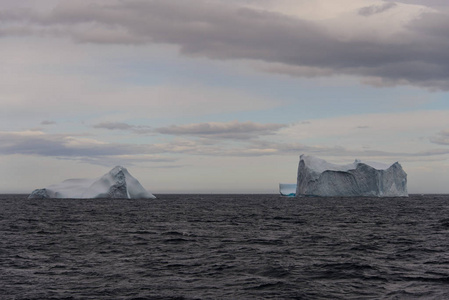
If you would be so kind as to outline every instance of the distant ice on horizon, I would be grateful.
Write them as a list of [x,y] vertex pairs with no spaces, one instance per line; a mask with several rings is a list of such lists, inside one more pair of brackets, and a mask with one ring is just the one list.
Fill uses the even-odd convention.
[[282,196],[294,197],[296,194],[296,192],[297,184],[286,184],[280,183],[279,186],[279,191]]

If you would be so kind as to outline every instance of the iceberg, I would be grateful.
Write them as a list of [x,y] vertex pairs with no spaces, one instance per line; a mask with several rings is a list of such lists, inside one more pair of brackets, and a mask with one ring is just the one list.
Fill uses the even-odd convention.
[[155,199],[156,197],[145,189],[136,178],[135,178],[128,172],[126,168],[120,166],[116,166],[110,171],[101,177],[93,179],[69,179],[57,184],[51,185],[46,188],[34,190],[28,197],[30,199],[57,198],[73,198],[80,199],[99,198],[122,199]]
[[350,164],[344,165],[338,165],[330,163],[322,159],[312,156],[301,155],[298,170],[296,196],[309,196],[332,197],[344,196],[381,197],[408,197],[407,186],[407,175],[398,162],[388,165],[380,163],[370,162],[364,162],[357,160]]
[[296,195],[297,184],[286,184],[280,183],[279,186],[279,191],[282,196],[293,197],[297,196]]

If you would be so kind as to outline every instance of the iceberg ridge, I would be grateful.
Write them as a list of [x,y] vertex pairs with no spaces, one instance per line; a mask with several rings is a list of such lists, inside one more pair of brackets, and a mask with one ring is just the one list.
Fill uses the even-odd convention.
[[122,199],[153,199],[157,197],[150,193],[140,184],[140,182],[129,173],[127,169],[121,166],[117,166],[101,177],[94,179],[69,179],[57,184],[51,185],[46,188],[34,190],[28,197],[30,199],[57,198],[73,198],[80,199],[99,198]]
[[329,163],[322,159],[312,156],[301,155],[298,170],[297,185],[296,196],[319,196],[328,197],[337,196],[392,197],[408,197],[407,186],[407,175],[403,170],[401,165],[397,162],[389,166],[381,163],[363,162],[356,160],[351,164],[343,165],[337,165]]

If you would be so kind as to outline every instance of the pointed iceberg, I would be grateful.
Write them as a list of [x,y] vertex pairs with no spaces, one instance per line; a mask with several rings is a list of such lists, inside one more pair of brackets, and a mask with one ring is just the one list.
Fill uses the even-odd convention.
[[319,196],[323,197],[348,196],[381,197],[408,197],[407,186],[407,175],[398,162],[391,165],[387,165],[379,163],[363,162],[356,160],[353,163],[345,165],[338,165],[332,164],[322,159],[312,156],[301,155],[298,170],[297,185],[296,196]]
[[69,179],[57,184],[51,185],[46,188],[34,190],[28,197],[30,199],[55,198],[75,198],[79,199],[98,198],[123,199],[153,199],[157,197],[150,193],[140,184],[140,182],[129,173],[125,167],[117,166],[101,177],[93,179]]
[[297,196],[296,195],[296,192],[297,184],[286,184],[280,183],[279,186],[279,191],[282,196],[293,197]]

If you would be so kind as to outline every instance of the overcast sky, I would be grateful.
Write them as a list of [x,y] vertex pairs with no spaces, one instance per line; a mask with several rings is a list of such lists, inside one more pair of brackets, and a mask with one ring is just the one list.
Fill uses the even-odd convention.
[[29,192],[69,178],[99,177],[117,165],[125,166],[151,193],[277,193],[279,183],[295,183],[299,154],[315,155],[334,163],[349,163],[356,159],[386,163],[400,162],[407,174],[410,193],[449,193],[449,2],[441,0],[414,0],[392,1],[368,0],[105,0],[101,1],[21,0],[2,0],[0,14],[0,192]]

